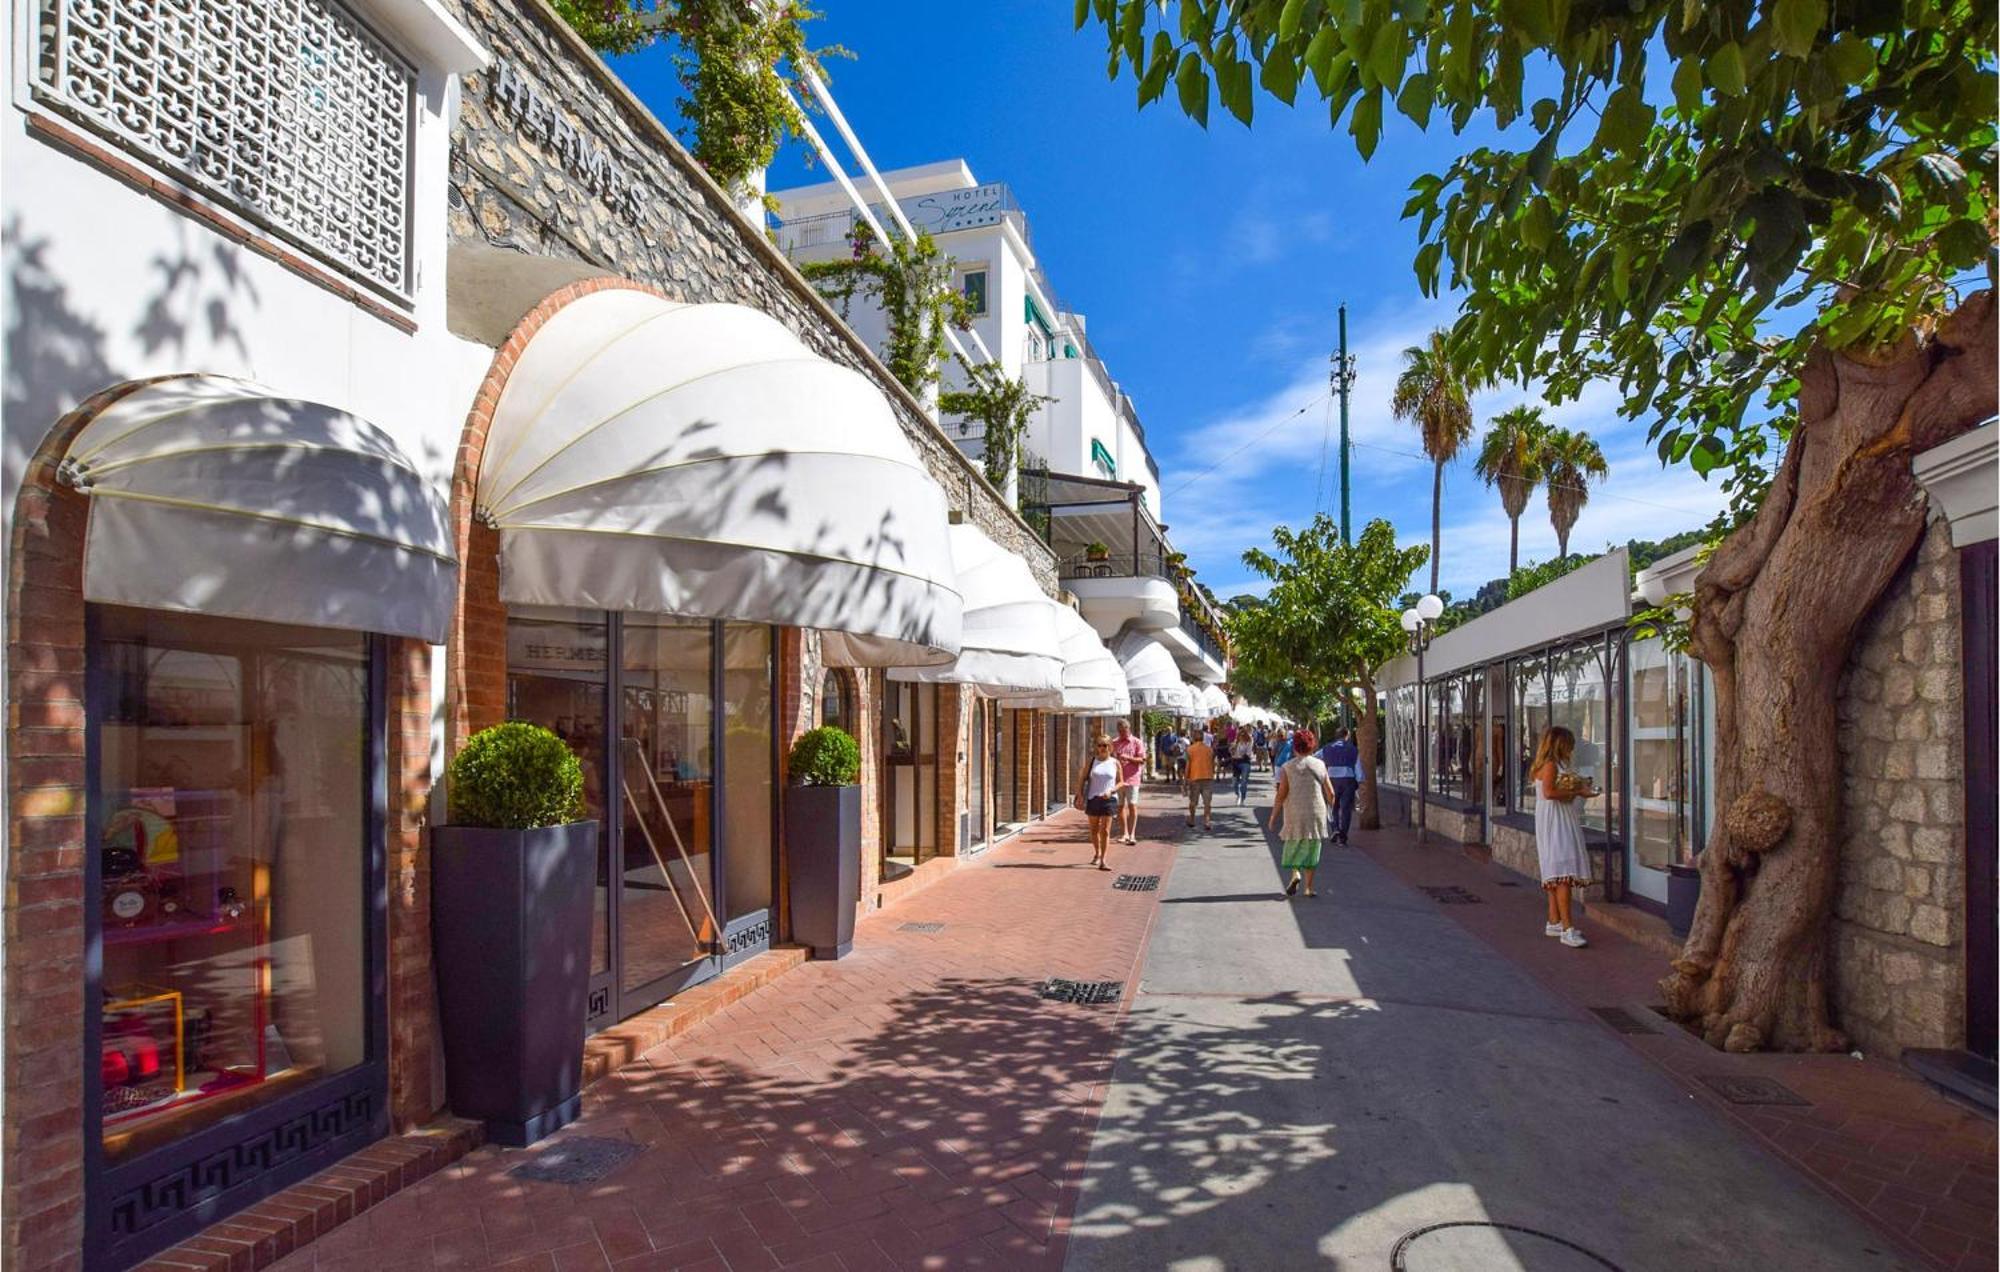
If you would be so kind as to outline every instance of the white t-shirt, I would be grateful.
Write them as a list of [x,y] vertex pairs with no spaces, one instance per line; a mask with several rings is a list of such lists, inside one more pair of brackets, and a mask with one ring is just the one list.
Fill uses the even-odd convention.
[[1115,759],[1107,758],[1093,763],[1087,772],[1086,785],[1086,798],[1100,798],[1112,794],[1118,783],[1120,771],[1119,763]]

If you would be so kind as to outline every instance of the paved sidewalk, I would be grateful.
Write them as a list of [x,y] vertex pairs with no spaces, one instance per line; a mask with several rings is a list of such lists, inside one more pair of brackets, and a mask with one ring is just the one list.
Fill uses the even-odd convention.
[[[1111,1068],[1120,1004],[1081,1006],[1041,1001],[1035,987],[1048,977],[1132,982],[1160,894],[1113,891],[1114,874],[1091,870],[1082,816],[1068,811],[971,861],[907,901],[863,919],[848,959],[808,963],[587,1091],[585,1116],[545,1144],[596,1136],[640,1143],[645,1150],[594,1185],[554,1185],[509,1177],[535,1150],[486,1149],[367,1212],[276,1266],[287,1272],[390,1269],[507,1268],[530,1272],[604,1267],[749,1272],[787,1266],[827,1271],[884,1268],[1059,1267],[1065,1255],[1057,1216],[1069,1208]],[[1156,840],[1111,852],[1117,871],[1163,874],[1174,849]],[[1179,816],[1146,815],[1141,834],[1170,836],[1181,828]],[[1150,806],[1168,809],[1168,795],[1147,793]],[[907,930],[915,923],[943,923],[937,932]]]
[[1276,849],[1245,809],[1218,809],[1217,834],[1182,843],[1131,1011],[1070,1235],[1070,1269],[1284,1269],[1320,1266],[1466,1272],[1727,1269],[1883,1269],[1907,1265],[1883,1238],[1632,1054],[1615,1035],[1448,917],[1448,911],[1486,907],[1440,905],[1358,851],[1330,849],[1317,900],[1281,899]]
[[[1770,1054],[1735,1056],[1716,1051],[1654,1013],[1664,962],[1658,953],[1593,923],[1588,906],[1578,920],[1592,942],[1586,951],[1570,951],[1540,936],[1543,900],[1535,885],[1491,863],[1472,861],[1455,845],[1436,840],[1419,851],[1410,832],[1382,832],[1358,838],[1362,850],[1405,882],[1418,887],[1460,887],[1480,902],[1439,906],[1440,910],[1576,1007],[1619,1007],[1648,1032],[1624,1035],[1624,1041],[1670,1076],[1688,1096],[1735,1125],[1935,1268],[1982,1272],[1996,1268],[1997,1197],[1995,1120],[1940,1094],[1885,1057]],[[1778,1082],[1780,1090],[1747,1093],[1756,1098],[1795,1096],[1803,1104],[1733,1103],[1712,1083]]]

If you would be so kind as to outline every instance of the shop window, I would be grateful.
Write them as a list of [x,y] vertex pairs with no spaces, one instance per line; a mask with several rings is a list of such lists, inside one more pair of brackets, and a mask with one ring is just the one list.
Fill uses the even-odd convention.
[[772,628],[761,624],[725,623],[722,630],[723,666],[721,706],[727,780],[722,789],[726,851],[725,922],[772,908],[776,844],[773,833],[776,793],[773,712],[774,678]]
[[1701,754],[1699,705],[1696,699],[1696,664],[1686,656],[1668,651],[1659,641],[1636,641],[1630,646],[1629,695],[1631,754],[1627,777],[1634,855],[1637,865],[1657,871],[1694,861],[1701,829],[1697,816],[1698,761]]
[[1417,711],[1418,691],[1415,685],[1403,685],[1390,690],[1387,696],[1386,743],[1386,759],[1387,779],[1390,784],[1414,789],[1417,784]]
[[[1531,774],[1534,751],[1544,730],[1553,725],[1568,727],[1577,739],[1573,765],[1578,774],[1595,779],[1601,791],[1609,791],[1613,775],[1610,724],[1614,707],[1607,641],[1601,636],[1515,660],[1511,666],[1517,806],[1525,812],[1533,807],[1535,796]],[[1582,803],[1580,810],[1585,827],[1603,831],[1607,825],[1608,793]]]
[[830,669],[824,672],[819,699],[820,715],[819,724],[824,727],[840,728],[851,736],[858,737],[856,709],[851,679],[840,671]]
[[713,625],[708,621],[629,613],[621,621],[622,645],[619,782],[624,822],[619,854],[620,987],[629,994],[655,983],[708,954],[720,931],[713,895],[712,791],[714,786],[712,664]]
[[1483,673],[1476,672],[1434,681],[1430,689],[1430,792],[1453,799],[1475,802],[1481,798],[1487,761],[1483,720]]
[[264,1106],[371,1060],[371,789],[375,758],[369,639],[359,634],[101,606],[92,608],[91,666],[95,765],[89,811],[97,837],[95,919],[102,959],[90,991],[99,1019],[98,1081],[103,1161],[114,1164],[178,1141],[222,1119]]

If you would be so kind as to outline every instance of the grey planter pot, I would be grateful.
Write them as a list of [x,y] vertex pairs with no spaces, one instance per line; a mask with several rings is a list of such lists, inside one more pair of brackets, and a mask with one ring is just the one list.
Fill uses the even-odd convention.
[[1688,935],[1698,904],[1701,888],[1701,878],[1698,865],[1670,864],[1669,869],[1667,907],[1667,919],[1670,930],[1675,936],[1684,937]]
[[815,959],[839,959],[851,950],[860,877],[860,786],[792,786],[785,789],[784,815],[788,862],[788,892],[793,940],[812,946]]
[[592,893],[597,873],[598,822],[588,821],[532,831],[444,826],[432,830],[433,936],[449,1102],[454,1114],[484,1122],[488,1141],[507,1146],[528,1145],[571,1122],[579,1113],[591,942]]

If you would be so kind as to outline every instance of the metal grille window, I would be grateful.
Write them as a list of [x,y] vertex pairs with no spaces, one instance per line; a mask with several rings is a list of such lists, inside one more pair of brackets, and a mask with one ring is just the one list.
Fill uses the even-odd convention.
[[415,94],[415,71],[334,0],[40,0],[35,83],[39,98],[366,284],[400,298],[409,294],[410,173]]

